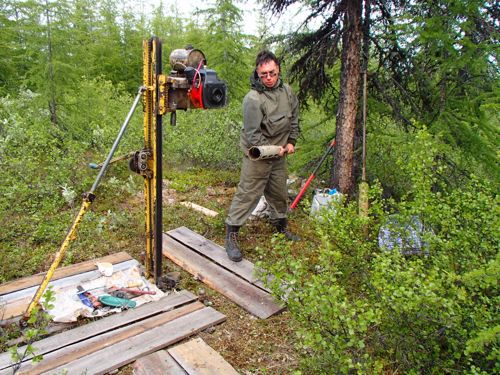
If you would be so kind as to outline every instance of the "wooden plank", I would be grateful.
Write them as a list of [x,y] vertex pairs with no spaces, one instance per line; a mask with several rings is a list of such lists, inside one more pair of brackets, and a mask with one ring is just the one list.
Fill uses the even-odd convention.
[[271,292],[258,277],[253,263],[245,259],[239,262],[232,262],[227,256],[226,252],[222,247],[201,235],[193,231],[186,227],[181,227],[168,231],[167,234],[171,237],[206,257],[217,263],[251,283],[268,292],[271,293]]
[[181,317],[156,328],[130,338],[117,344],[112,345],[99,351],[68,364],[54,369],[45,374],[59,374],[63,371],[67,371],[68,374],[104,374],[130,363],[140,357],[151,353],[173,344],[185,338],[195,334],[211,326],[221,323],[227,319],[224,315],[210,307],[205,308]]
[[[39,375],[57,367],[61,367],[89,356],[101,350],[118,343],[123,342],[127,343],[132,338],[140,335],[151,330],[153,331],[165,324],[206,307],[200,302],[195,302],[174,310],[157,315],[141,321],[137,322],[132,325],[115,330],[84,341],[51,353],[45,356],[41,362],[34,364],[30,362],[24,363],[19,374]],[[103,358],[102,361],[106,362],[109,358]]]
[[180,202],[180,204],[186,207],[187,207],[211,217],[214,217],[218,215],[218,212],[208,209],[204,207],[191,202],[187,202],[183,201],[184,202]]
[[171,355],[164,350],[161,350],[140,358],[134,362],[133,367],[133,374],[136,375],[187,375],[187,372],[173,359]]
[[[79,322],[62,323],[58,323],[50,322],[46,329],[46,333],[47,331],[46,337],[71,329],[77,326]],[[20,346],[28,341],[25,336],[21,336],[14,339],[10,340],[6,343],[6,346],[9,347],[16,345]],[[12,324],[19,324],[19,321],[18,321],[14,323]]]
[[[120,253],[113,254],[100,258],[90,260],[80,263],[59,268],[54,273],[52,280],[55,280],[67,277],[73,275],[97,269],[96,263],[103,262],[107,262],[115,264],[134,259],[130,255],[125,252],[118,252]],[[1,285],[0,286],[0,296],[6,294],[33,286],[40,285],[46,273],[41,273],[32,276],[10,281]]]
[[[100,271],[95,270],[93,271],[89,271],[68,276],[61,279],[53,280],[49,281],[49,286],[53,286],[55,288],[63,288],[69,286],[75,286],[85,281],[96,279],[103,275]],[[40,285],[26,288],[1,296],[3,300],[9,302],[28,297],[32,297],[36,292],[39,286]],[[113,265],[113,272],[125,270],[133,267],[139,265],[139,261],[133,259],[122,262]]]
[[2,315],[2,321],[10,319],[21,315],[25,312],[33,297],[26,297],[21,299],[13,301],[5,302],[7,303],[3,306]]
[[175,263],[190,273],[209,286],[227,297],[246,310],[258,317],[264,319],[284,310],[283,306],[278,305],[271,295],[237,276],[193,251],[165,234],[163,236],[163,254]]
[[167,350],[170,355],[184,368],[189,375],[238,375],[238,373],[229,363],[225,361],[223,357],[209,346],[200,338],[196,338],[185,343],[178,345]]
[[[151,302],[140,306],[135,309],[131,309],[90,323],[35,342],[36,354],[45,355],[56,350],[118,328],[157,314],[168,311],[194,301],[198,298],[188,291],[181,291],[180,293],[168,295],[155,302]],[[11,363],[9,353],[2,353],[0,356],[0,370],[8,367]],[[24,347],[20,347],[19,351],[24,350]],[[30,359],[31,357],[26,358],[26,360]]]

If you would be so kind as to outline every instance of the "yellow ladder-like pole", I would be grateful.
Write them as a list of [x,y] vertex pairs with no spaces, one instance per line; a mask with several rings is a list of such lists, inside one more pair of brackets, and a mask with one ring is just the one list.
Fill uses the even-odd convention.
[[141,173],[144,177],[145,214],[146,238],[145,272],[148,279],[154,277],[156,285],[160,285],[162,272],[162,150],[162,117],[166,109],[160,103],[160,93],[162,74],[162,65],[161,61],[162,49],[162,43],[157,37],[153,37],[147,41],[143,41],[143,84],[145,88],[144,99],[144,149],[147,155],[147,170]]
[[144,131],[144,149],[148,151],[148,168],[149,173],[144,175],[145,222],[146,242],[145,271],[145,275],[148,279],[152,276],[154,264],[153,259],[154,237],[154,217],[155,191],[154,187],[156,182],[155,177],[155,142],[154,135],[155,119],[153,115],[154,92],[155,90],[153,73],[152,69],[154,56],[152,42],[145,40],[143,43],[143,84],[146,89],[144,93],[144,115],[143,119]]

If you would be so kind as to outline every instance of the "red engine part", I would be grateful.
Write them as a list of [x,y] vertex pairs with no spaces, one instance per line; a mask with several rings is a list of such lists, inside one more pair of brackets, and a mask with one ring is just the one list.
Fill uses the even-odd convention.
[[189,92],[189,97],[191,102],[195,108],[204,108],[202,98],[203,87],[200,81],[199,87],[195,87],[194,83]]
[[200,69],[202,66],[204,60],[201,60],[198,65],[195,72],[191,87],[188,94],[191,102],[195,108],[200,108],[204,109],[203,102],[203,87],[202,78],[200,73]]

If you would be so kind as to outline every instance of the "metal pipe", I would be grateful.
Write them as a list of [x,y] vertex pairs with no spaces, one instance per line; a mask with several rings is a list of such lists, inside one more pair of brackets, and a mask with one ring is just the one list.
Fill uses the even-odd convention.
[[97,188],[109,165],[114,153],[115,152],[124,133],[138,104],[141,98],[142,92],[146,89],[143,85],[139,89],[138,93],[130,110],[110,151],[100,170],[100,171],[93,184],[88,194],[93,194]]
[[248,152],[248,156],[251,160],[256,161],[254,160],[259,160],[279,157],[279,152],[283,149],[279,146],[271,145],[265,145],[263,146],[254,146],[250,148]]

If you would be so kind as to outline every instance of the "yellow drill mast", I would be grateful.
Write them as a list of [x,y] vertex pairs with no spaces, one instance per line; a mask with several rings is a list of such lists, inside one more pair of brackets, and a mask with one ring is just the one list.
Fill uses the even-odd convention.
[[147,278],[154,276],[155,282],[159,286],[162,269],[162,152],[162,114],[159,108],[159,90],[158,79],[161,74],[161,62],[162,44],[158,38],[154,37],[147,41],[143,41],[143,84],[145,89],[143,94],[144,110],[144,149],[140,153],[138,160],[140,173],[144,176],[146,246],[145,268]]

